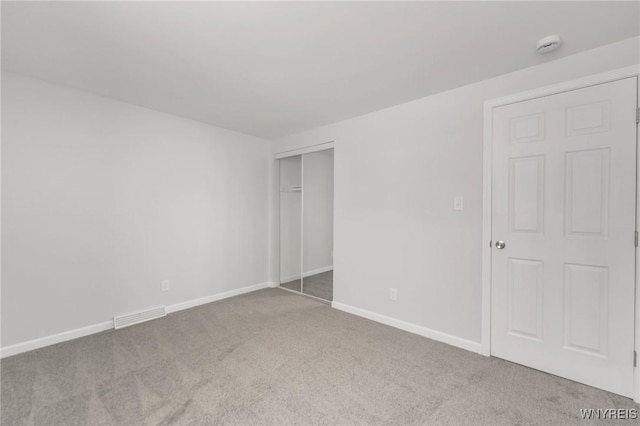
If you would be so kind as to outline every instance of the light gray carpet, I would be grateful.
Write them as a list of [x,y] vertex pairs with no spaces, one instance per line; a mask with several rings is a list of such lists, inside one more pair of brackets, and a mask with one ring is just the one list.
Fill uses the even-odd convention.
[[267,289],[169,315],[165,318],[115,331],[110,331],[7,358],[1,361],[1,420],[3,425],[35,424],[39,425],[254,424],[282,425],[299,424],[586,424],[577,417],[580,408],[608,408],[637,407],[628,399],[504,361],[481,356],[332,309],[324,303],[279,289]]
[[281,284],[282,287],[296,291],[301,293],[301,287],[303,293],[328,301],[333,301],[333,270],[309,276],[304,278],[302,284],[300,279]]

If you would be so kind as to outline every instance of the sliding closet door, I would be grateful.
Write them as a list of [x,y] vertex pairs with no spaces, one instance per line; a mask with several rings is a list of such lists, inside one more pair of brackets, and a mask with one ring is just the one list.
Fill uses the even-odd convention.
[[279,183],[280,191],[279,196],[280,204],[279,208],[280,224],[280,283],[281,287],[300,292],[302,291],[302,173],[302,156],[286,157],[279,160]]
[[333,212],[334,184],[333,180],[334,170],[334,151],[332,149],[303,155],[302,163],[303,201],[302,227],[303,241],[302,255],[303,261],[303,293],[329,301],[333,300]]

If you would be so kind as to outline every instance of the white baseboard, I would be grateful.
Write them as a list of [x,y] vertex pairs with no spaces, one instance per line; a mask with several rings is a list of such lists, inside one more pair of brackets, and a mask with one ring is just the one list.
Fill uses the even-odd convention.
[[[327,266],[308,271],[304,272],[301,277],[306,277],[326,272],[333,270],[333,265],[328,265],[330,266]],[[280,282],[284,283],[300,279],[300,275],[296,275],[294,276],[286,277],[281,279]]]
[[271,286],[271,282],[262,283],[236,289],[188,301],[177,304],[167,306],[166,310],[168,314],[205,304],[224,299],[247,293],[267,288]]
[[114,328],[112,319],[104,322],[51,335],[4,347],[0,349],[0,358],[3,358],[29,351],[67,341],[112,329]]
[[304,272],[303,277],[306,277],[326,272],[333,270],[333,265],[328,265],[330,266],[327,266],[308,271]]
[[[0,358],[3,358],[44,347],[109,330],[114,328],[112,319],[104,322],[51,335],[4,347],[0,349]],[[266,288],[273,287],[275,283],[268,282],[258,284],[228,291],[205,297],[167,306],[166,312],[171,313],[220,300],[243,294]]]
[[481,353],[481,343],[472,341],[445,333],[420,326],[359,308],[333,301],[331,306],[336,309],[365,318],[428,338],[457,347],[476,353]]

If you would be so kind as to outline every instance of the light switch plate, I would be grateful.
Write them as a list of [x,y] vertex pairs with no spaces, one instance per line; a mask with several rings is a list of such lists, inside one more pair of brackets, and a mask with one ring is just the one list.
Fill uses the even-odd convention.
[[389,288],[389,299],[393,301],[396,301],[397,299],[397,289],[395,288]]
[[454,210],[463,210],[463,197],[461,196],[455,196],[454,199],[454,207],[453,205]]

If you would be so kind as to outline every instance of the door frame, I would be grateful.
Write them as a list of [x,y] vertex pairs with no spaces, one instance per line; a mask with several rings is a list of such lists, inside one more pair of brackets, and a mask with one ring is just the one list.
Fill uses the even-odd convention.
[[[494,108],[510,104],[557,94],[615,81],[627,78],[640,76],[640,65],[635,65],[553,85],[490,100],[484,102],[483,165],[483,219],[482,242],[482,307],[481,330],[481,355],[491,356],[491,263],[492,249],[490,245],[492,238],[492,128]],[[640,353],[640,280],[638,275],[639,255],[640,250],[636,249],[635,300],[634,349]],[[640,182],[640,172],[637,168],[640,164],[640,158],[636,158],[636,230],[640,222],[640,217],[638,205]],[[637,365],[634,369],[634,402],[640,402],[640,369]],[[638,85],[637,103],[640,99],[640,83]],[[638,146],[638,126],[636,132],[636,146]],[[640,149],[636,156],[640,157]]]

